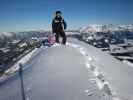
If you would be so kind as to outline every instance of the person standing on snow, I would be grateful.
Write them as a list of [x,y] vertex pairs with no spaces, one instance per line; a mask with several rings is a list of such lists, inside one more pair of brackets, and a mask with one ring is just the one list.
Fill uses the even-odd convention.
[[59,43],[60,43],[59,39],[60,35],[63,39],[62,40],[62,44],[64,44],[65,46],[67,38],[65,32],[64,31],[67,27],[67,25],[63,18],[62,17],[62,12],[60,11],[56,11],[55,17],[52,22],[52,32],[55,33],[56,42]]

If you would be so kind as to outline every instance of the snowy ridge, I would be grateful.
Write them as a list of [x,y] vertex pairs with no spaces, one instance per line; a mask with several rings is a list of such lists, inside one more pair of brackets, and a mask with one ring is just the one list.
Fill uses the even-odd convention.
[[[0,78],[0,83],[4,82],[5,81],[9,78],[15,75],[16,73],[19,69],[19,64],[22,64],[24,66],[36,56],[43,48],[41,47],[42,48],[37,48],[32,51],[21,59],[12,66],[12,67],[5,71],[5,72]],[[27,67],[24,67],[23,70],[27,69]],[[47,48],[47,47],[46,46],[46,48]]]
[[[84,47],[81,46],[76,44],[71,43],[67,43],[67,45],[75,48],[79,50],[79,51],[86,59],[86,60],[85,64],[87,69],[92,71],[93,74],[95,78],[90,80],[94,85],[95,83],[102,92],[103,90],[103,95],[105,96],[105,100],[109,99],[110,100],[122,100],[118,97],[117,96],[117,95],[115,91],[111,89],[111,87],[108,81],[105,79],[104,74],[97,66],[96,64],[95,66],[95,59],[89,56]],[[88,90],[85,90],[85,91],[89,97],[90,96],[93,95],[93,92]]]

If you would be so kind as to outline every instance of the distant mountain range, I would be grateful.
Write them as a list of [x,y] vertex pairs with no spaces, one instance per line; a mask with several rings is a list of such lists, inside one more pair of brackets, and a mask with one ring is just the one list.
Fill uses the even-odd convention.
[[[81,33],[92,33],[103,32],[107,33],[105,32],[116,32],[127,31],[133,33],[133,24],[127,24],[129,25],[121,24],[116,24],[118,25],[112,24],[107,24],[103,25],[97,24],[90,24],[90,25],[78,28],[79,29],[73,30],[67,30],[67,32],[71,32],[75,31],[73,32],[77,31]],[[41,36],[43,35],[44,37],[44,33],[46,35],[50,33],[51,33],[51,31],[37,30],[35,31],[31,31],[17,32],[0,32],[0,38],[7,37],[13,37],[11,36],[18,37],[25,37],[29,36],[27,37],[34,36]]]
[[128,31],[133,32],[133,24],[127,25],[118,25],[108,24],[104,25],[92,24],[94,25],[90,25],[83,27],[79,28],[78,30],[82,33],[89,33],[102,32],[109,32],[122,31]]

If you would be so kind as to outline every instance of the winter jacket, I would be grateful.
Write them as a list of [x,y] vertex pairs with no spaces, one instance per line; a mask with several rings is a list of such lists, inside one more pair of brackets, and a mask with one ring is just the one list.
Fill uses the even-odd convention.
[[58,33],[64,31],[65,28],[66,30],[67,26],[67,25],[63,18],[61,17],[57,18],[59,17],[55,17],[52,22],[52,32],[54,33]]

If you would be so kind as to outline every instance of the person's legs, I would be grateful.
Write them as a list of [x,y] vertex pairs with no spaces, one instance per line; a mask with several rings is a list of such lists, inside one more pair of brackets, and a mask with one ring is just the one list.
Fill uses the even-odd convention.
[[56,38],[56,42],[59,43],[59,33],[56,33],[55,38]]
[[63,39],[62,40],[62,44],[64,44],[65,46],[67,39],[65,32],[64,31],[60,33],[60,34]]

